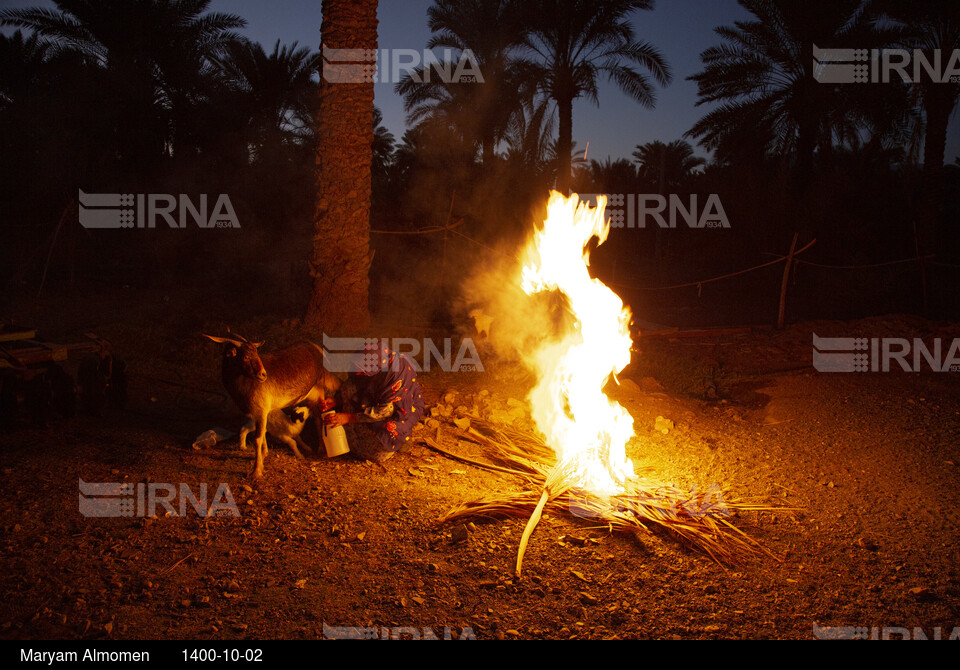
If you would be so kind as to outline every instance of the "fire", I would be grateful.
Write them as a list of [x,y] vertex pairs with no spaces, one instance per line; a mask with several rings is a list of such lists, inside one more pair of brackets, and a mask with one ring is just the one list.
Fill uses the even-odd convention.
[[601,495],[623,494],[625,481],[634,476],[633,463],[626,457],[625,445],[633,435],[633,418],[621,405],[603,394],[604,386],[630,362],[631,342],[629,331],[631,314],[620,298],[598,279],[590,278],[588,245],[594,236],[603,244],[610,232],[604,216],[606,198],[599,197],[596,209],[580,202],[576,194],[569,198],[551,191],[546,219],[525,250],[521,286],[528,295],[552,291],[561,291],[574,318],[571,326],[551,339],[532,355],[531,361],[539,376],[539,382],[529,396],[534,421],[558,456],[558,465],[575,471],[575,485]]

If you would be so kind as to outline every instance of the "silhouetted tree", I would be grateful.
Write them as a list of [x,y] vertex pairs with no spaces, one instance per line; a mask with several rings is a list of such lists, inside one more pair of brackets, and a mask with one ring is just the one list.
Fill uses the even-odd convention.
[[[960,83],[936,81],[921,67],[919,80],[911,85],[923,111],[924,126],[923,177],[917,212],[917,221],[923,232],[923,242],[928,251],[934,251],[936,230],[942,207],[943,169],[948,124],[960,97]],[[945,67],[960,46],[960,3],[949,0],[926,0],[922,2],[911,2],[904,0],[871,0],[869,7],[882,18],[896,22],[888,44],[911,50],[921,50],[930,63],[939,62]],[[934,56],[939,50],[942,61]]]
[[799,194],[810,184],[816,153],[828,154],[837,142],[856,143],[864,133],[883,133],[895,127],[894,117],[904,110],[893,110],[880,124],[875,116],[884,98],[895,92],[877,87],[841,87],[819,83],[814,77],[812,48],[849,44],[865,49],[878,44],[879,36],[862,11],[862,0],[819,0],[803,3],[786,0],[739,0],[740,4],[757,19],[715,29],[723,44],[705,50],[701,55],[705,68],[689,78],[698,83],[699,92],[698,104],[720,103],[695,124],[688,135],[695,136],[723,162],[740,155],[756,160],[767,154],[796,160],[795,184]]
[[655,186],[659,193],[676,192],[687,182],[697,169],[705,165],[705,159],[695,156],[693,148],[687,141],[677,140],[668,144],[658,141],[650,142],[643,145],[638,145],[632,154],[638,167],[638,174],[647,183]]
[[372,147],[372,221],[378,221],[388,212],[395,214],[391,209],[395,208],[395,201],[392,197],[393,185],[395,150],[397,144],[393,135],[383,124],[383,116],[381,110],[375,106],[374,111],[374,131]]
[[246,22],[237,15],[206,12],[211,0],[55,0],[56,10],[41,8],[0,10],[0,23],[26,28],[47,39],[57,51],[76,51],[88,62],[103,69],[103,87],[98,91],[116,112],[117,137],[114,152],[125,158],[127,165],[142,174],[162,155],[175,150],[177,137],[191,117],[188,101],[199,94],[210,61],[239,36],[233,31],[244,26]]
[[396,142],[394,137],[386,127],[382,124],[383,120],[383,116],[380,108],[374,108],[374,138],[372,148],[374,165],[375,169],[382,170],[386,170],[392,162],[393,155]]
[[16,30],[11,36],[0,34],[0,110],[13,102],[26,96],[31,88],[37,84],[43,75],[43,71],[51,52],[49,43],[40,39],[35,32],[25,38],[21,30]]
[[229,85],[243,94],[240,99],[243,107],[235,112],[246,115],[249,125],[248,139],[254,158],[266,148],[301,143],[313,135],[317,105],[317,82],[315,78],[320,61],[320,54],[305,47],[299,49],[296,42],[288,46],[277,42],[269,55],[260,45],[246,39],[231,44],[219,64]]
[[547,157],[545,168],[552,188],[559,188],[560,176],[563,170],[569,170],[571,174],[571,184],[575,179],[576,175],[587,168],[588,164],[586,153],[579,150],[575,141],[571,142],[569,156],[560,153],[561,142],[559,138],[555,138],[548,144],[546,152]]
[[666,86],[671,78],[668,66],[659,51],[649,43],[636,40],[630,20],[634,11],[653,9],[654,0],[534,0],[526,4],[525,22],[528,28],[525,43],[539,65],[543,92],[556,102],[559,118],[557,155],[560,159],[557,187],[567,193],[571,183],[571,166],[569,162],[573,143],[572,117],[573,101],[584,96],[598,103],[597,76],[604,74],[626,93],[644,106],[652,109],[655,103],[655,93],[649,78],[633,66],[638,66],[650,73],[659,85]]
[[523,111],[524,104],[530,104],[535,88],[535,70],[516,54],[525,33],[518,0],[437,0],[428,10],[428,23],[433,35],[426,46],[430,49],[449,49],[462,59],[468,50],[480,74],[476,81],[444,81],[436,68],[419,68],[415,73],[408,73],[396,87],[396,91],[405,98],[405,106],[413,123],[427,120],[447,124],[459,134],[463,141],[477,144],[483,164],[489,165],[495,158],[496,147],[505,137],[512,120]]
[[555,175],[555,170],[549,170],[549,161],[555,123],[551,101],[547,98],[541,98],[533,106],[523,110],[512,118],[504,138],[506,149],[504,157],[508,164],[515,167],[519,173],[534,177],[552,171]]

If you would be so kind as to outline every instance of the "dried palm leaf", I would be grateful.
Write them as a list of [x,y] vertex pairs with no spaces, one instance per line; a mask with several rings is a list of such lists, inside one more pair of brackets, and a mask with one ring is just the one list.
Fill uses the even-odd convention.
[[[441,521],[488,518],[529,517],[518,550],[516,573],[520,577],[523,557],[531,535],[545,509],[569,517],[599,521],[612,531],[666,532],[689,546],[702,550],[720,564],[735,562],[743,555],[761,552],[773,555],[729,520],[735,513],[751,511],[782,511],[786,508],[763,503],[750,503],[735,499],[728,490],[716,489],[700,494],[642,476],[630,480],[624,493],[613,496],[599,496],[576,486],[575,470],[571,464],[558,462],[553,451],[537,436],[513,427],[499,425],[471,415],[471,427],[464,436],[486,448],[488,458],[497,464],[484,463],[457,456],[428,439],[428,446],[447,456],[482,467],[515,475],[526,481],[531,490],[513,494],[501,494],[465,503],[447,513]],[[648,467],[638,474],[650,474]]]

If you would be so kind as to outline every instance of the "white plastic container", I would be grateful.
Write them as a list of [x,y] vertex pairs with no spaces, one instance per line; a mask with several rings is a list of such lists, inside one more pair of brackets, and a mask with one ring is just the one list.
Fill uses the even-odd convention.
[[[350,452],[345,430],[342,426],[331,427],[324,424],[322,431],[322,437],[328,458],[335,457]],[[322,413],[324,418],[335,413],[334,409]]]
[[206,431],[197,437],[193,443],[191,448],[198,450],[215,446],[217,443],[234,435],[235,434],[222,428],[216,428]]

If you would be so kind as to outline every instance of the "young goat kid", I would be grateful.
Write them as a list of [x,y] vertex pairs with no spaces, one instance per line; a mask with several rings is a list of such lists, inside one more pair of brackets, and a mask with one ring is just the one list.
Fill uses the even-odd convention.
[[[266,434],[269,416],[272,411],[299,405],[315,408],[317,404],[336,392],[338,385],[336,378],[324,369],[322,349],[309,342],[304,342],[261,356],[257,351],[264,342],[252,343],[232,332],[231,337],[203,336],[224,346],[222,364],[222,380],[225,388],[240,410],[248,419],[240,428],[240,449],[246,449],[246,435],[254,430],[257,450],[254,478],[262,478],[264,470],[264,459],[267,454]],[[298,457],[302,458],[294,443],[292,448]]]
[[[267,421],[267,435],[288,445],[298,460],[304,460],[300,450],[312,455],[313,449],[303,441],[300,436],[310,415],[310,411],[305,403],[297,406],[280,410],[274,410],[269,413]],[[253,419],[248,418],[244,426],[246,430],[253,431],[255,427]]]

